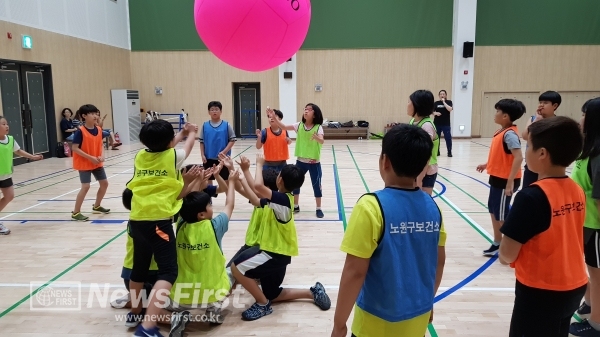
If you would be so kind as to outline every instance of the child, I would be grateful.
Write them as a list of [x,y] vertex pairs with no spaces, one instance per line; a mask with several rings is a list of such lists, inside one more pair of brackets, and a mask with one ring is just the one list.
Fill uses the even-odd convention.
[[86,195],[90,188],[92,174],[99,183],[99,188],[97,193],[95,202],[92,207],[93,213],[100,213],[107,214],[111,211],[101,206],[101,202],[108,188],[108,183],[106,174],[103,165],[104,160],[102,138],[102,128],[96,125],[98,116],[98,109],[93,105],[87,104],[80,107],[76,114],[82,119],[82,124],[74,134],[72,150],[73,156],[73,168],[79,172],[80,181],[82,185],[80,190],[76,198],[74,209],[71,216],[72,220],[79,221],[88,221],[90,218],[81,214],[81,207]]
[[[229,156],[231,155],[231,149],[235,143],[236,139],[235,133],[232,127],[227,121],[221,120],[222,108],[222,104],[217,101],[211,101],[208,105],[208,111],[211,119],[203,124],[199,134],[200,150],[204,167],[207,169],[219,164],[219,154],[223,154]],[[220,173],[224,180],[227,180],[229,176],[229,169],[223,168]],[[210,179],[210,184],[214,179],[214,175]]]
[[255,148],[260,149],[264,146],[264,151],[265,162],[264,169],[273,169],[278,173],[283,166],[287,165],[287,161],[289,158],[289,151],[288,146],[291,142],[287,130],[283,133],[284,130],[275,124],[275,119],[281,121],[283,117],[283,114],[280,110],[267,108],[267,116],[269,119],[270,127],[262,130],[256,130],[257,139]]
[[433,140],[434,147],[428,164],[423,171],[417,178],[417,186],[421,187],[425,192],[431,195],[435,184],[438,170],[437,159],[440,141],[436,131],[436,129],[430,116],[433,112],[434,105],[433,98],[433,94],[427,90],[418,90],[410,95],[406,113],[413,118],[409,122],[410,126],[415,124],[427,132]]
[[[571,176],[576,183],[582,187],[586,197],[585,218],[583,236],[585,262],[589,276],[589,281],[584,300],[577,312],[579,316],[588,317],[588,319],[581,322],[572,324],[569,331],[571,335],[580,337],[591,336],[600,336],[600,304],[595,304],[600,302],[600,262],[598,258],[600,251],[600,217],[599,213],[600,195],[600,97],[587,101],[583,108],[584,116],[582,125],[584,137],[583,149],[573,169]],[[563,139],[562,134],[559,139]]]
[[[14,137],[8,135],[9,131],[8,121],[4,117],[0,116],[0,190],[2,193],[2,197],[0,200],[0,212],[14,199],[14,190],[12,178],[13,168],[13,153],[31,160],[39,160],[43,159],[43,155],[33,155],[21,149]],[[0,222],[0,235],[8,235],[11,231],[4,224]]]
[[206,317],[210,323],[223,324],[220,304],[230,291],[231,287],[230,280],[225,269],[226,260],[222,252],[222,240],[228,228],[235,202],[235,184],[239,179],[239,171],[230,171],[229,182],[224,211],[213,217],[213,209],[210,195],[203,192],[191,192],[185,197],[179,214],[183,221],[178,223],[176,239],[177,247],[177,256],[179,272],[170,294],[170,301],[167,308],[161,310],[161,317],[168,317],[169,313],[173,312],[170,320],[171,326],[170,337],[181,337],[187,325],[191,320],[190,310],[206,307]]
[[[144,320],[136,329],[135,336],[161,336],[156,325],[157,316],[160,312],[157,293],[162,297],[170,290],[177,277],[177,260],[175,240],[172,223],[172,218],[178,211],[182,202],[181,198],[188,193],[189,185],[201,173],[199,168],[195,167],[181,175],[180,170],[193,147],[197,127],[192,124],[186,124],[183,130],[175,136],[172,124],[163,120],[155,120],[144,125],[140,132],[140,141],[148,148],[138,151],[134,161],[135,172],[127,186],[133,193],[130,217],[130,231],[134,243],[133,266],[130,278],[130,293],[132,299],[138,299],[148,272],[153,255],[158,267],[158,277],[151,294],[147,311],[148,319]],[[134,326],[139,323],[144,314],[141,303],[134,301],[131,311],[127,316],[126,326]],[[175,145],[186,136],[188,137],[183,149],[174,149]]]
[[[531,117],[526,126],[526,129],[524,130],[522,135],[524,140],[528,140],[528,126],[537,121],[547,118],[555,117],[556,116],[555,112],[560,105],[562,100],[560,94],[554,91],[546,91],[539,96],[539,104],[536,115]],[[537,174],[528,169],[527,163],[525,165],[523,175],[523,188],[527,187],[533,182],[537,181]],[[530,144],[528,142],[527,146]]]
[[512,99],[502,99],[495,104],[496,113],[494,117],[495,123],[503,127],[496,132],[492,140],[488,157],[488,162],[477,166],[477,171],[482,172],[487,169],[489,176],[490,189],[488,201],[488,207],[492,222],[494,235],[494,241],[490,248],[483,251],[483,256],[494,256],[498,249],[502,238],[500,230],[509,210],[512,195],[519,188],[521,175],[521,164],[523,159],[517,126],[513,123],[524,114],[524,106],[520,101]]
[[[302,122],[291,125],[285,125],[280,121],[274,121],[281,128],[287,130],[295,131],[297,135],[295,150],[295,155],[297,158],[296,166],[300,169],[304,176],[309,171],[316,201],[316,215],[319,219],[324,217],[321,207],[322,190],[321,185],[322,172],[320,161],[321,149],[324,142],[324,132],[322,126],[323,120],[323,116],[319,107],[312,103],[310,103],[305,106]],[[300,212],[299,201],[300,188],[293,191],[294,197],[294,213]]]
[[[133,241],[130,234],[130,227],[128,221],[127,228],[126,253],[121,274],[121,278],[123,278],[126,289],[129,292],[129,287],[130,277],[133,266]],[[158,268],[153,258],[148,273],[148,277],[145,281],[143,287],[145,291],[144,294],[145,297],[150,294],[151,289],[156,281],[157,273]],[[114,308],[131,308],[131,298],[129,293],[128,292],[128,294],[111,302],[111,306]],[[126,210],[131,210],[131,202],[133,195],[132,191],[126,188],[122,194],[122,203]]]
[[[256,301],[251,307],[242,313],[242,320],[255,320],[272,313],[271,303],[275,302],[288,301],[298,299],[312,299],[317,306],[323,310],[328,310],[331,304],[323,286],[318,282],[309,289],[284,289],[280,287],[285,276],[287,265],[291,263],[291,256],[298,256],[298,244],[295,225],[291,206],[293,197],[290,192],[302,185],[304,178],[301,169],[293,165],[287,165],[283,167],[276,181],[279,191],[273,191],[263,184],[262,174],[264,159],[261,155],[257,155],[255,182],[255,188],[263,199],[258,200],[251,190],[246,192],[250,195],[253,204],[259,203],[264,209],[261,233],[258,241],[261,248],[255,247],[246,250],[231,263],[231,271],[235,280],[239,283],[253,296]],[[260,280],[262,290],[258,286],[255,279]]]
[[341,250],[347,254],[341,278],[333,328],[332,337],[348,336],[346,324],[354,305],[354,320],[351,328],[353,336],[404,337],[423,337],[427,327],[433,306],[437,269],[437,249],[440,239],[441,212],[432,198],[416,186],[415,180],[427,164],[431,156],[433,145],[430,135],[419,127],[404,124],[395,126],[389,130],[383,138],[381,155],[379,159],[379,171],[385,185],[384,189],[362,196],[355,205],[342,242]]
[[[585,193],[573,180],[566,176],[566,169],[578,156],[581,151],[583,142],[577,122],[567,117],[557,117],[538,121],[529,126],[529,137],[530,145],[526,151],[527,162],[531,170],[539,175],[538,181],[520,191],[505,222],[501,228],[504,237],[501,243],[499,254],[500,262],[515,268],[516,281],[514,306],[511,320],[509,337],[567,337],[569,333],[569,322],[585,292],[587,276],[584,264],[583,230],[586,208]],[[586,333],[576,336],[592,336]]]

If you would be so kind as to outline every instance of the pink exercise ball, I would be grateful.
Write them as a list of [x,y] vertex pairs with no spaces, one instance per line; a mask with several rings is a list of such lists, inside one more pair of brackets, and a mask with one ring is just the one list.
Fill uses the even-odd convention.
[[305,39],[310,24],[311,12],[310,0],[195,0],[194,16],[196,29],[201,39],[210,51],[223,62],[238,69],[254,72],[269,70],[284,63],[298,51]]

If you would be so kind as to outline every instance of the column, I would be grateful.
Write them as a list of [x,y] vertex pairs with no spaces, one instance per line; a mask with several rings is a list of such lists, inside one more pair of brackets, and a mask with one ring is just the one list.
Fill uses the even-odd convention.
[[[284,113],[283,123],[287,125],[295,123],[297,120],[297,82],[296,59],[297,53],[290,60],[279,66],[279,105],[278,109]],[[288,131],[291,139],[296,137],[295,131]],[[284,73],[291,73],[292,78],[284,78]]]

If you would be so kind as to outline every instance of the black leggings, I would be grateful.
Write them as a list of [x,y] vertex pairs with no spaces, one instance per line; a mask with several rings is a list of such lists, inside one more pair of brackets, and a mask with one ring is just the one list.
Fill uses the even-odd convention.
[[522,187],[520,188],[524,188],[527,187],[538,180],[538,174],[533,172],[528,169],[527,165],[525,165],[524,168],[523,176],[522,181]]
[[579,306],[581,298],[585,295],[586,285],[569,291],[553,291],[529,287],[516,280],[515,293],[515,301],[511,320],[509,337],[567,337],[569,334],[569,329],[571,318]]
[[130,279],[135,282],[143,283],[147,280],[148,273],[153,255],[158,267],[158,271],[157,280],[163,280],[173,284],[177,278],[178,270],[175,237],[171,220],[147,221],[136,221],[130,220],[130,234],[133,240],[133,266]]

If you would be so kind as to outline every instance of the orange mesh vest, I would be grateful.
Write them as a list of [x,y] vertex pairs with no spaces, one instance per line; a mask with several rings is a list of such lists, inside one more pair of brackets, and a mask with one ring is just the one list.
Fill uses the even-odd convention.
[[[91,156],[97,157],[102,155],[102,129],[98,126],[95,127],[98,129],[98,133],[95,137],[89,132],[85,126],[78,127],[80,128],[82,135],[82,143],[80,149],[84,152]],[[80,171],[90,171],[103,166],[103,161],[96,165],[91,162],[91,161],[73,151],[73,169]]]
[[282,130],[281,135],[276,135],[272,132],[270,127],[266,127],[267,135],[266,140],[264,144],[264,156],[266,161],[274,162],[275,161],[285,161],[289,159],[289,154],[288,145],[286,139],[287,138],[285,130]]
[[533,184],[541,187],[548,199],[552,211],[550,228],[539,234],[523,245],[516,260],[511,264],[515,269],[516,277],[518,281],[527,286],[540,289],[559,291],[566,291],[578,288],[586,284],[588,280],[584,259],[583,242],[583,227],[585,216],[585,195],[582,189],[570,178],[562,178],[556,179],[548,178],[537,181]]
[[[518,128],[514,125],[508,128],[500,130],[493,136],[489,153],[487,167],[487,173],[492,176],[498,177],[504,179],[508,179],[514,159],[514,157],[510,151],[506,147],[504,140],[504,136],[507,131],[512,130],[518,135]],[[521,178],[522,174],[520,169],[514,179]]]

